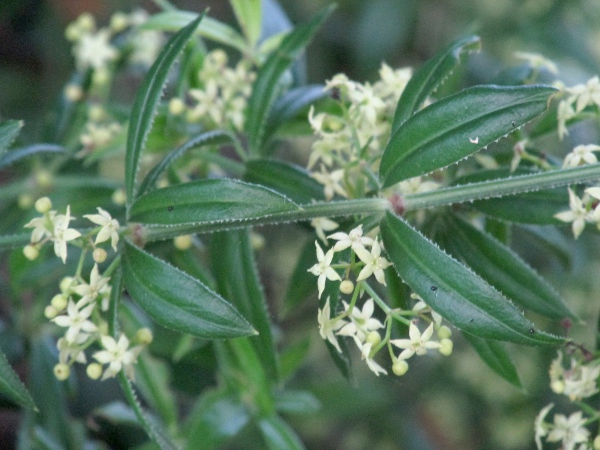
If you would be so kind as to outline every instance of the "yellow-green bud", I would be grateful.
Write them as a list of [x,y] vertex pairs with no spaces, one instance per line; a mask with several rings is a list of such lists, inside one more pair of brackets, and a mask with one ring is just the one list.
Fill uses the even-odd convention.
[[68,293],[70,290],[70,288],[73,283],[75,279],[72,277],[67,276],[62,279],[59,285],[59,288],[62,293]]
[[255,250],[261,250],[263,247],[264,249],[265,241],[264,237],[260,234],[255,232],[251,232],[250,236],[250,240],[252,248]]
[[439,349],[440,353],[445,356],[448,356],[452,353],[453,349],[453,343],[450,339],[446,338],[440,340],[441,345]]
[[66,308],[68,301],[66,297],[62,294],[57,294],[52,298],[51,302],[51,306],[55,308],[57,311],[61,311],[65,308]]
[[93,84],[94,84],[98,86],[102,86],[106,84],[109,80],[109,73],[107,69],[103,68],[100,68],[95,70],[93,75],[92,78]]
[[126,201],[126,195],[124,190],[122,189],[118,189],[113,192],[113,193],[111,197],[112,202],[115,204],[120,206],[125,205]]
[[69,377],[70,373],[70,367],[66,364],[62,363],[58,363],[60,364],[55,365],[53,371],[55,376],[58,380],[63,381],[67,379]]
[[177,116],[183,114],[184,111],[185,113],[186,106],[184,102],[179,98],[172,98],[169,102],[168,109],[170,114]]
[[105,111],[103,107],[99,105],[95,104],[96,105],[91,105],[88,110],[88,116],[90,120],[95,122],[99,122],[104,119],[105,115]]
[[32,206],[33,202],[33,198],[31,194],[24,193],[24,194],[19,195],[17,202],[19,207],[19,208],[24,210],[28,209]]
[[35,173],[35,178],[37,185],[43,188],[48,188],[52,185],[53,181],[53,177],[51,173],[45,170],[40,170]]
[[408,363],[404,360],[403,359],[399,359],[393,364],[392,369],[393,373],[398,376],[403,376],[408,371],[409,367]]
[[26,245],[23,250],[24,255],[27,259],[32,261],[36,259],[39,255],[39,251],[37,247],[33,245],[29,244],[31,245]]
[[450,337],[452,334],[451,330],[447,327],[447,326],[443,325],[442,326],[441,325],[437,331],[437,334],[440,339],[450,338]]
[[69,84],[65,86],[64,91],[64,95],[67,100],[71,102],[76,102],[80,100],[83,96],[83,91],[81,87],[79,85],[75,84]]
[[597,436],[596,436],[593,442],[593,449],[596,450],[600,450],[600,435],[599,435]]
[[92,254],[93,258],[93,260],[97,263],[103,263],[107,258],[107,253],[104,249],[100,248],[95,248]]
[[103,370],[102,366],[98,363],[90,363],[87,367],[86,369],[86,373],[90,379],[95,380],[97,380],[102,374]]
[[108,333],[108,323],[103,321],[97,325],[98,329],[98,333],[101,335],[107,335]]
[[151,343],[153,340],[153,336],[152,331],[148,328],[141,328],[136,332],[135,339],[137,342],[143,345],[147,345]]
[[111,16],[110,23],[110,27],[113,31],[117,33],[123,30],[128,26],[129,22],[128,16],[122,12],[116,12]]
[[179,250],[186,250],[192,247],[193,242],[192,239],[191,235],[184,235],[180,236],[177,236],[174,240],[174,246]]
[[47,197],[40,197],[35,203],[35,207],[36,211],[42,214],[43,214],[51,210],[52,206],[52,204],[51,200]]
[[351,294],[354,290],[354,285],[352,281],[346,279],[341,282],[339,287],[340,291],[341,292],[345,294]]
[[51,319],[55,318],[58,314],[58,310],[51,305],[49,305],[45,307],[44,311],[44,315],[47,319]]
[[550,384],[551,390],[558,394],[562,394],[564,391],[565,385],[563,381],[559,380],[555,380]]
[[379,333],[375,331],[372,331],[367,335],[366,340],[367,343],[371,343],[373,347],[377,346],[381,341],[381,337]]

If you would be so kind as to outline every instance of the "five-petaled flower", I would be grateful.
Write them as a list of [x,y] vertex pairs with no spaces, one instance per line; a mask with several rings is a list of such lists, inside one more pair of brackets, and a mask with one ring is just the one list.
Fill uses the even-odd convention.
[[322,338],[330,342],[335,347],[338,352],[341,352],[337,339],[333,333],[344,326],[347,322],[339,318],[335,318],[331,319],[330,298],[328,297],[322,309],[318,309],[318,316],[319,332]]
[[410,323],[409,330],[409,339],[400,339],[390,340],[390,343],[403,350],[398,357],[400,359],[407,359],[411,357],[415,354],[420,355],[426,354],[428,349],[436,349],[440,348],[440,343],[430,340],[433,333],[433,324],[430,324],[428,328],[421,334],[414,321]]
[[356,254],[365,265],[362,269],[357,278],[358,281],[366,279],[373,274],[379,283],[386,285],[385,279],[384,270],[392,264],[385,258],[381,256],[381,247],[377,240],[374,240],[370,252],[365,249],[358,246],[353,250]]
[[319,245],[317,241],[315,241],[318,263],[307,270],[318,277],[318,294],[320,299],[325,287],[326,278],[332,281],[342,281],[339,275],[331,266],[332,261],[334,254],[334,250],[331,249],[325,254]]
[[119,238],[118,230],[119,228],[119,224],[117,220],[112,218],[108,212],[99,207],[97,209],[100,214],[88,215],[84,215],[84,217],[96,224],[102,226],[96,237],[95,244],[101,243],[110,239],[112,248],[116,251]]
[[61,327],[68,327],[65,337],[68,343],[74,343],[80,340],[81,333],[94,333],[97,329],[96,325],[88,319],[89,319],[96,305],[92,303],[80,309],[72,299],[70,299],[67,308],[66,315],[60,315],[52,319],[52,321]]
[[142,347],[138,346],[129,348],[129,341],[123,333],[116,342],[114,338],[107,335],[102,335],[100,339],[104,350],[99,351],[94,353],[93,358],[97,360],[100,364],[108,364],[108,367],[104,370],[103,380],[114,376],[123,369],[129,378],[133,378],[133,365],[136,361]]

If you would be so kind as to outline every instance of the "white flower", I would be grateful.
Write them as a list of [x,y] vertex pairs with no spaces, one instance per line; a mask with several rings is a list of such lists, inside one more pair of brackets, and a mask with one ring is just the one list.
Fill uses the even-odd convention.
[[549,72],[554,74],[558,74],[558,68],[556,64],[552,61],[542,55],[537,53],[523,52],[518,51],[513,54],[517,58],[523,60],[529,64],[532,68],[537,69],[544,68]]
[[413,293],[410,298],[416,298],[420,300],[413,306],[412,310],[416,312],[427,312],[431,313],[432,319],[433,317],[434,322],[437,326],[441,326],[442,320],[442,316],[438,313],[432,310],[418,295]]
[[98,328],[89,319],[95,307],[93,303],[86,306],[80,310],[71,298],[67,307],[67,314],[55,317],[52,321],[61,327],[68,327],[65,338],[69,343],[75,343],[82,339],[82,333],[94,333]]
[[332,281],[341,281],[339,274],[330,266],[334,255],[334,250],[330,249],[325,255],[317,241],[315,241],[318,263],[307,270],[314,275],[319,277],[318,280],[318,286],[319,298],[320,298],[325,287],[326,278]]
[[331,200],[335,193],[347,198],[347,193],[340,184],[344,177],[344,170],[341,169],[328,172],[322,164],[320,172],[315,172],[310,175],[312,177],[324,186],[324,193],[326,200]]
[[99,214],[91,215],[84,215],[85,218],[102,227],[96,237],[95,244],[107,241],[110,237],[112,249],[116,251],[119,238],[118,230],[119,228],[119,224],[117,220],[112,218],[110,214],[98,206],[97,211],[98,209]]
[[52,236],[51,238],[54,243],[54,248],[55,254],[61,258],[64,264],[66,262],[67,252],[67,247],[66,243],[81,236],[81,233],[74,229],[68,228],[69,223],[73,218],[70,217],[70,206],[67,206],[67,210],[65,215],[58,215],[54,217],[54,226]]
[[363,233],[362,224],[357,227],[351,230],[350,233],[338,232],[327,237],[338,241],[333,248],[335,252],[341,251],[351,247],[354,251],[356,248],[360,248],[364,250],[364,246],[371,246],[374,242],[372,238],[362,236]]
[[399,359],[407,359],[411,357],[415,354],[420,355],[426,354],[428,349],[438,349],[440,346],[440,342],[430,341],[433,333],[433,324],[430,324],[428,328],[421,334],[414,322],[411,322],[409,328],[409,339],[402,339],[390,340],[390,343],[404,350],[399,354]]
[[118,55],[117,49],[110,44],[110,30],[101,30],[96,33],[88,33],[84,34],[76,45],[73,50],[77,64],[80,69],[84,69],[90,67],[94,69],[102,69],[110,62],[115,59]]
[[365,249],[357,246],[354,250],[356,254],[365,265],[357,278],[358,281],[364,280],[373,274],[379,283],[386,285],[385,279],[384,270],[392,264],[385,258],[380,256],[381,252],[381,247],[377,240],[375,240],[372,245],[371,252],[369,252]]
[[78,303],[79,307],[89,303],[93,303],[99,295],[103,293],[108,287],[109,278],[103,277],[99,274],[98,265],[95,263],[90,275],[90,280],[89,284],[84,282],[72,288],[72,291],[83,297]]
[[542,445],[541,438],[547,435],[548,431],[548,425],[544,421],[545,418],[549,411],[553,408],[554,404],[550,402],[550,404],[543,408],[537,416],[535,420],[534,431],[535,429],[535,440],[538,450],[542,450]]
[[108,368],[104,371],[103,380],[114,376],[123,369],[129,378],[133,378],[133,365],[136,361],[142,347],[138,346],[129,349],[129,341],[126,336],[122,334],[117,342],[113,337],[102,335],[100,339],[104,350],[94,353],[93,358],[97,360],[100,364],[109,364]]
[[[369,332],[385,327],[379,320],[372,317],[374,310],[374,301],[370,299],[364,303],[362,310],[356,306],[353,307],[349,317],[351,322],[346,324],[337,334],[353,337],[358,347],[361,348],[361,344],[365,342],[367,336]],[[349,306],[346,302],[344,302],[345,310],[348,310]]]
[[329,219],[324,217],[319,217],[321,218],[316,218],[311,221],[311,225],[315,230],[316,233],[319,238],[325,244],[327,244],[327,238],[324,232],[327,231],[331,231],[339,227],[337,223]]
[[564,222],[572,222],[572,229],[575,239],[578,238],[584,229],[588,213],[585,206],[580,198],[573,192],[571,188],[568,188],[569,196],[569,202],[570,210],[561,212],[554,215],[555,218]]
[[330,342],[335,347],[337,351],[341,353],[341,349],[335,336],[334,332],[346,324],[345,321],[337,318],[331,319],[330,298],[328,297],[322,310],[318,309],[318,316],[319,332],[322,338]]
[[571,119],[575,117],[577,114],[573,108],[573,101],[576,99],[572,97],[566,100],[561,100],[558,105],[557,110],[557,117],[558,125],[557,129],[560,141],[568,134],[568,130],[566,126],[566,122]]
[[370,370],[375,373],[376,376],[379,376],[379,372],[380,373],[387,375],[387,371],[384,369],[373,360],[370,355],[372,347],[372,343],[366,343],[362,345],[361,352],[361,358],[365,360]]
[[41,241],[45,236],[51,236],[53,230],[56,211],[49,211],[47,214],[41,217],[37,217],[31,220],[23,226],[26,228],[33,228],[32,234],[30,239],[31,243],[37,243]]
[[85,147],[82,154],[86,154],[99,147],[105,146],[111,143],[121,130],[122,128],[118,122],[113,121],[108,123],[87,122],[85,128],[85,132],[81,134],[80,139],[81,144]]
[[69,364],[73,361],[81,363],[86,363],[86,358],[85,353],[82,349],[82,344],[87,340],[89,336],[84,334],[79,334],[75,342],[70,342],[63,337],[59,338],[57,342],[57,348],[59,351],[59,362],[63,364]]
[[566,372],[564,380],[565,385],[564,390],[564,394],[569,396],[572,401],[577,401],[591,396],[599,392],[597,384],[598,377],[600,376],[600,366],[596,365],[577,365],[574,368]]
[[572,450],[575,448],[575,444],[587,441],[590,433],[584,426],[586,419],[582,417],[582,412],[578,410],[578,412],[571,414],[568,418],[561,414],[556,414],[554,417],[554,427],[549,433],[547,439],[548,442],[555,442],[562,441],[563,450]]
[[600,105],[600,80],[598,76],[594,76],[587,81],[585,85],[577,85],[566,90],[577,97],[575,112],[579,113],[589,105],[594,105],[592,104]]
[[596,155],[592,152],[600,151],[600,146],[592,144],[587,145],[579,145],[574,148],[570,153],[566,155],[563,164],[563,168],[577,167],[586,163],[589,164],[594,164],[598,162]]
[[439,188],[440,184],[432,181],[423,181],[421,176],[417,177],[414,177],[404,181],[400,182],[397,186],[399,192],[403,194],[413,194],[425,192],[429,192],[435,190]]

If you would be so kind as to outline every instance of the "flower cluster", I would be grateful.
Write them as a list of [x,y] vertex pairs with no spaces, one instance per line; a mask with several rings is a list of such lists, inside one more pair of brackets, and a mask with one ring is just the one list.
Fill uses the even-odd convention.
[[[318,277],[318,294],[320,299],[324,291],[327,280],[340,282],[340,293],[352,296],[350,302],[342,301],[343,311],[337,314],[332,309],[329,296],[318,313],[319,332],[322,338],[327,341],[339,352],[341,352],[337,336],[345,336],[353,339],[369,369],[377,375],[388,372],[374,360],[374,356],[383,348],[387,346],[392,362],[392,371],[399,376],[405,374],[408,369],[407,360],[415,355],[423,355],[434,348],[444,355],[452,354],[451,330],[442,323],[442,317],[433,311],[417,296],[412,296],[416,302],[413,308],[407,311],[389,308],[367,282],[372,275],[378,283],[385,284],[385,270],[391,263],[381,255],[382,249],[378,239],[363,235],[362,224],[347,232],[337,232],[325,238],[335,240],[335,244],[326,253],[315,241],[318,262],[307,270]],[[408,338],[400,339],[391,339],[392,325],[394,319],[408,326]],[[386,316],[384,323],[374,316],[376,303]],[[372,296],[363,303],[362,309],[357,305],[357,301],[366,291]],[[349,261],[341,261],[341,257],[334,258],[337,252],[340,257],[347,249],[351,249]],[[422,333],[418,326],[421,319],[430,324]],[[440,341],[431,340],[435,329]],[[337,270],[343,269],[345,274],[343,280]],[[393,347],[400,349],[400,353],[396,356]],[[383,328],[385,332],[383,338],[380,332]]]
[[[542,437],[548,443],[560,442],[563,450],[583,450],[600,449],[600,435],[590,442],[590,431],[585,427],[598,419],[598,411],[589,418],[584,417],[583,411],[577,411],[567,416],[555,413],[553,423],[544,421],[546,417],[555,404],[551,403],[542,409],[535,420],[535,439],[538,450],[543,448]],[[559,351],[556,359],[552,361],[549,372],[550,378],[550,387],[555,393],[565,395],[573,402],[578,402],[599,392],[598,385],[598,379],[600,375],[600,360],[587,361],[581,352],[571,352],[570,367],[565,368],[563,360],[565,355]],[[586,408],[586,413],[591,415],[591,408]]]
[[586,223],[593,223],[600,228],[600,208],[598,207],[600,198],[600,187],[591,187],[584,190],[584,194],[581,198],[570,188],[568,189],[569,195],[569,210],[557,213],[554,217],[564,222],[572,223],[572,231],[576,240],[585,228]]
[[562,140],[569,133],[566,125],[568,121],[574,118],[589,106],[600,106],[600,80],[598,76],[594,76],[584,84],[579,84],[569,88],[564,88],[568,96],[560,101],[557,109],[558,131],[559,138]]
[[[98,226],[85,236],[78,231],[69,227],[69,223],[72,219],[69,205],[65,214],[58,214],[52,207],[51,200],[44,196],[35,202],[35,208],[42,216],[31,220],[25,227],[32,228],[31,243],[24,248],[24,255],[31,260],[37,258],[40,248],[47,242],[53,242],[55,254],[65,262],[67,258],[67,242],[74,243],[83,248],[79,266],[74,276],[63,278],[59,286],[61,292],[55,295],[44,311],[46,318],[65,331],[63,336],[58,339],[59,362],[54,369],[55,376],[61,380],[68,378],[73,363],[87,364],[86,349],[99,341],[104,349],[93,353],[92,358],[96,361],[87,365],[87,373],[92,379],[113,377],[123,369],[128,376],[132,376],[133,365],[144,345],[153,340],[150,331],[146,329],[138,330],[135,340],[138,345],[130,346],[130,342],[125,335],[121,335],[117,341],[106,333],[108,327],[103,315],[108,309],[111,289],[109,276],[115,266],[110,266],[102,274],[99,267],[107,258],[107,252],[98,245],[110,241],[111,248],[116,252],[119,239],[119,223],[107,211],[97,207],[98,213],[83,216]],[[93,249],[94,264],[87,279],[82,276],[84,258],[88,249]]]
[[[189,122],[201,122],[207,128],[222,127],[238,131],[243,129],[247,104],[256,74],[249,62],[244,59],[240,60],[234,68],[228,68],[228,57],[222,49],[216,49],[206,55],[201,69],[198,76],[202,89],[190,89],[188,93],[194,103],[187,110],[186,117]],[[186,106],[178,98],[172,100],[170,107],[171,113],[182,114]]]
[[[317,139],[313,144],[308,166],[314,179],[324,185],[324,193],[327,200],[331,200],[335,194],[350,198],[362,197],[374,178],[373,173],[377,170],[383,149],[390,136],[392,121],[397,102],[412,74],[411,68],[394,70],[384,63],[379,71],[380,79],[373,84],[356,82],[349,79],[343,74],[335,75],[326,85],[326,89],[334,93],[341,112],[337,114],[321,112],[316,114],[313,107],[309,112],[309,122]],[[321,164],[319,170],[314,170],[317,163]]]

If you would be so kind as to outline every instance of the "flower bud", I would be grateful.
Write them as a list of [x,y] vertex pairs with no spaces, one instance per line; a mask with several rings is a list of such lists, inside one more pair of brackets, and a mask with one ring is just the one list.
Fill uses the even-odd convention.
[[377,346],[381,341],[381,337],[379,333],[376,331],[372,331],[367,335],[366,340],[367,343],[371,343],[373,347]]
[[35,203],[35,207],[36,211],[42,214],[43,214],[47,212],[52,208],[52,204],[50,199],[47,197],[40,197]]
[[110,29],[116,33],[123,31],[129,24],[129,20],[128,17],[125,13],[121,12],[116,12],[111,16],[110,21]]
[[550,386],[552,390],[553,391],[558,394],[562,394],[564,392],[565,386],[564,382],[560,380],[556,380],[552,382],[551,382]]
[[52,185],[53,181],[53,177],[51,173],[45,170],[40,170],[35,173],[35,178],[37,185],[43,188],[48,188]]
[[28,209],[32,206],[33,202],[33,197],[29,194],[25,193],[20,195],[19,196],[17,201],[19,208],[24,210]]
[[36,259],[39,255],[39,251],[36,246],[32,245],[28,245],[24,247],[23,252],[24,255],[27,259],[32,261]]
[[72,277],[67,276],[62,279],[59,285],[59,290],[60,288],[61,293],[66,294],[64,293],[69,293],[73,283],[75,279]]
[[136,332],[135,339],[137,342],[143,345],[147,345],[151,343],[153,340],[153,336],[152,331],[148,328],[141,328]]
[[443,325],[439,327],[437,331],[437,334],[440,339],[446,339],[451,337],[452,333],[450,329],[447,326]]
[[97,86],[102,86],[106,84],[109,80],[110,75],[109,74],[108,70],[105,68],[99,68],[94,71],[92,78],[93,84]]
[[66,364],[62,363],[58,363],[60,364],[55,365],[53,371],[55,376],[58,380],[63,381],[67,379],[69,377],[70,373],[70,367]]
[[71,102],[76,102],[82,99],[83,95],[83,91],[81,87],[79,85],[71,83],[72,84],[67,84],[64,89],[64,95],[67,100]]
[[596,450],[600,450],[600,435],[597,435],[593,441],[593,449]]
[[44,312],[44,316],[48,319],[50,320],[54,318],[58,315],[58,312],[56,308],[51,305],[49,305],[45,307]]
[[253,249],[257,251],[263,249],[265,244],[265,240],[264,238],[261,234],[251,231],[250,236],[250,242]]
[[103,263],[107,258],[107,253],[104,249],[100,248],[95,248],[92,254],[93,260],[97,263]]
[[449,356],[452,353],[453,349],[453,343],[450,339],[446,338],[444,338],[440,340],[440,342],[441,346],[440,346],[439,350],[441,354],[445,356]]
[[112,202],[115,204],[120,206],[125,205],[126,201],[126,195],[123,189],[118,189],[113,192],[113,193],[111,197]]
[[98,122],[102,121],[105,117],[106,114],[104,108],[100,105],[96,104],[89,106],[88,112],[88,116],[90,120],[94,122]]
[[409,367],[408,363],[404,360],[403,359],[399,359],[393,364],[392,369],[393,373],[398,376],[402,376],[407,372]]
[[176,116],[183,114],[184,111],[185,113],[186,106],[184,102],[179,98],[172,98],[169,102],[168,107],[169,113]]
[[339,288],[342,293],[347,294],[351,294],[354,290],[354,285],[352,281],[346,279],[340,283],[340,287]]
[[184,235],[180,236],[177,236],[174,240],[174,244],[177,249],[182,251],[187,250],[192,247],[193,241],[192,242],[192,237],[189,235]]
[[91,363],[87,366],[86,371],[86,373],[90,379],[95,380],[97,380],[102,374],[103,370],[102,366],[98,363]]
[[51,302],[51,306],[57,310],[57,311],[61,311],[65,308],[66,308],[68,302],[66,297],[62,294],[57,294],[52,298]]

